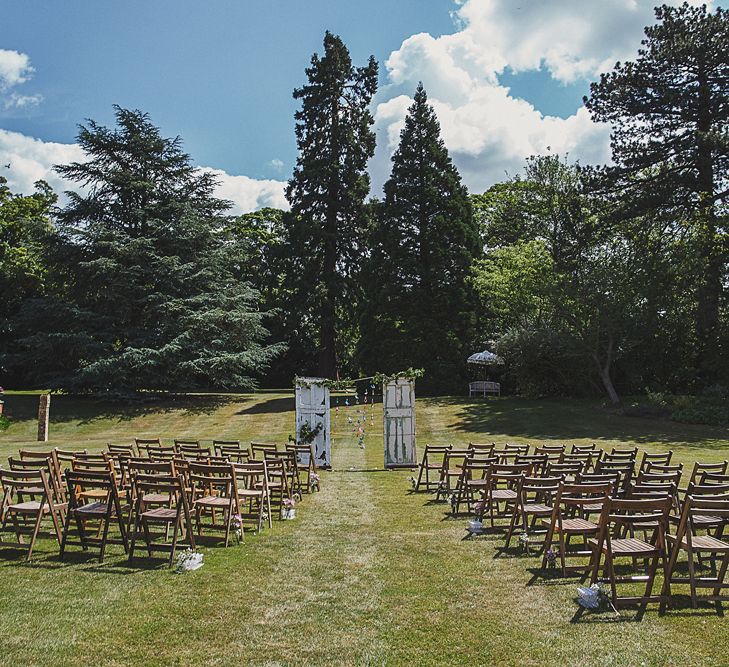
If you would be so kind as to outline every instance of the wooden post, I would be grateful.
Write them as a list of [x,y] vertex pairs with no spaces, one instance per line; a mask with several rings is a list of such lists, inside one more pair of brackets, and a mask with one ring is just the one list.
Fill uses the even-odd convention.
[[37,440],[40,442],[48,442],[49,422],[49,412],[51,395],[47,394],[41,394],[39,398],[38,423],[38,427]]

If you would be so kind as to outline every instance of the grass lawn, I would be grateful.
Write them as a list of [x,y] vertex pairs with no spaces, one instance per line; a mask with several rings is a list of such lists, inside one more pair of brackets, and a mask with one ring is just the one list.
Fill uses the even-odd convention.
[[[495,557],[503,539],[492,535],[462,542],[466,519],[448,520],[445,505],[433,503],[429,495],[409,493],[409,471],[382,472],[381,410],[377,409],[363,449],[358,448],[342,414],[334,425],[333,472],[322,473],[322,491],[299,504],[296,521],[278,523],[237,547],[205,549],[205,567],[180,577],[163,568],[128,567],[119,547],[112,547],[104,564],[78,557],[59,563],[55,543],[44,539],[29,566],[16,551],[0,550],[0,665],[191,665],[274,664],[725,665],[729,664],[729,622],[708,605],[694,612],[685,603],[661,618],[653,605],[640,623],[628,609],[618,618],[611,614],[587,615],[574,624],[576,580],[535,578],[540,559],[513,553]],[[479,400],[439,398],[417,400],[418,442],[518,441],[597,442],[603,446],[637,444],[648,451],[674,450],[678,462],[723,460],[729,456],[727,430],[618,416],[587,401],[530,401],[510,398]],[[255,439],[282,442],[293,429],[293,398],[291,393],[259,393],[254,395],[199,396],[158,404],[132,406],[52,397],[51,446],[101,449],[107,441],[124,442],[135,436]],[[6,396],[13,426],[0,437],[0,456],[3,460],[21,447],[45,448],[34,442],[37,396]]]

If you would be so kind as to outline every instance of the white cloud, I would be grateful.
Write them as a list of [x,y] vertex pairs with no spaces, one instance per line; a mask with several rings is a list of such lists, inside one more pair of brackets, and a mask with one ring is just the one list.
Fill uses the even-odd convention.
[[514,96],[498,79],[506,71],[544,70],[555,80],[555,95],[562,84],[590,80],[611,69],[616,61],[636,57],[644,27],[654,21],[654,0],[612,0],[608,2],[577,0],[461,0],[455,15],[459,31],[436,38],[424,32],[410,37],[385,61],[389,82],[379,94],[375,114],[380,150],[373,163],[373,184],[378,187],[389,174],[389,157],[396,148],[410,97],[421,80],[440,120],[443,138],[468,187],[477,193],[510,174],[520,171],[527,156],[549,152],[565,153],[587,164],[609,161],[609,128],[593,123],[583,106],[567,118],[545,115],[528,102]]
[[25,82],[32,76],[34,69],[31,65],[28,55],[12,50],[0,49],[0,90],[6,90],[11,87],[18,85]]
[[[17,133],[0,129],[0,174],[8,180],[8,185],[13,192],[28,194],[32,192],[34,184],[37,180],[46,180],[59,194],[65,190],[71,189],[70,185],[51,170],[54,164],[63,164],[84,159],[84,153],[78,145],[46,142]],[[5,167],[9,162],[10,168]]]
[[[33,191],[35,181],[46,180],[60,196],[64,191],[78,189],[76,184],[66,181],[53,171],[53,165],[85,160],[85,155],[78,144],[67,144],[41,141],[22,134],[0,129],[0,175],[6,178],[12,192],[28,194]],[[267,206],[289,208],[284,196],[285,183],[281,181],[252,179],[245,176],[235,176],[218,169],[204,168],[217,176],[220,183],[215,195],[233,202],[232,213],[239,214]]]
[[273,158],[275,159],[270,160],[268,164],[268,166],[278,172],[281,172],[285,166],[283,161],[277,158]]
[[220,169],[205,167],[203,169],[212,173],[219,179],[219,185],[216,192],[216,196],[233,202],[233,206],[230,212],[234,214],[240,214],[266,207],[272,207],[284,209],[290,208],[284,194],[286,183],[282,181],[267,179],[254,179],[241,175],[231,175]]
[[21,109],[36,106],[41,102],[43,98],[41,94],[27,95],[21,95],[14,92],[7,97],[4,103],[4,109],[16,108]]

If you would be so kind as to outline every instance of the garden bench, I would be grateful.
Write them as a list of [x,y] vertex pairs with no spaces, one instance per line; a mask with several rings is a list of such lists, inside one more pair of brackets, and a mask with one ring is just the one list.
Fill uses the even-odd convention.
[[500,395],[500,383],[489,381],[477,381],[469,383],[469,397],[476,395],[486,396],[488,394]]

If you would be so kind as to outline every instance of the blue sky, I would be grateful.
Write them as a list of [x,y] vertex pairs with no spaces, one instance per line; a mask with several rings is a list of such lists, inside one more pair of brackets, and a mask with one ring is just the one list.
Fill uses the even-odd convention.
[[[377,119],[378,154],[371,166],[375,191],[387,175],[389,163],[409,100],[418,81],[422,79],[441,120],[445,140],[470,189],[480,191],[518,169],[527,155],[556,149],[588,162],[607,159],[607,130],[593,125],[580,106],[591,80],[610,63],[635,53],[643,26],[651,17],[651,2],[627,0],[463,0],[372,0],[365,2],[350,0],[218,0],[211,2],[180,0],[127,0],[120,2],[0,0],[0,162],[11,161],[10,184],[24,189],[56,160],[79,157],[73,145],[78,123],[89,117],[109,125],[114,104],[146,110],[167,135],[180,135],[196,164],[217,170],[225,185],[222,194],[238,202],[237,211],[281,201],[282,182],[289,177],[296,158],[292,90],[304,82],[304,70],[327,29],[343,37],[356,63],[364,63],[371,53],[379,60],[381,87],[372,109]],[[50,175],[54,188],[65,185]]]

